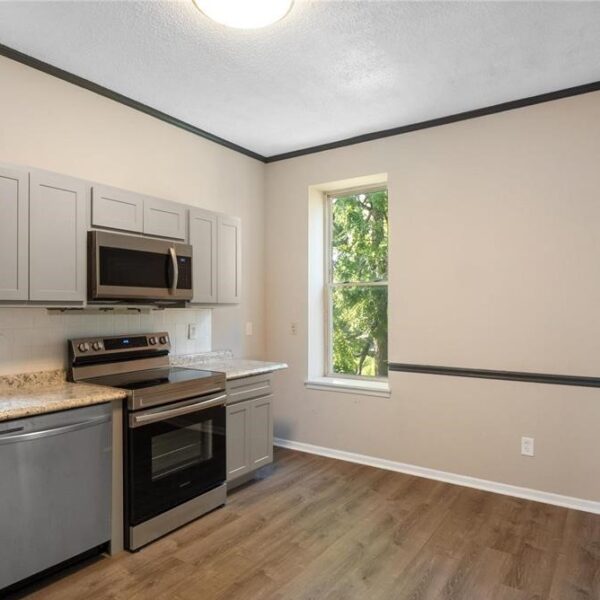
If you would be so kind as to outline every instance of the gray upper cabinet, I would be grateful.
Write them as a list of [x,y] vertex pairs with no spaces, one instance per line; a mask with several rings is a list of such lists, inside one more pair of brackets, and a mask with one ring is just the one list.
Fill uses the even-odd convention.
[[86,216],[89,199],[89,186],[83,181],[62,175],[34,170],[30,175],[30,227],[29,231],[30,249],[29,257],[30,267],[30,299],[37,301],[62,301],[73,302],[84,301],[86,296]]
[[185,240],[187,231],[187,208],[183,205],[173,202],[107,186],[99,185],[94,185],[92,193],[92,204],[91,223],[93,227],[106,228],[181,240]]
[[144,202],[144,233],[157,236],[185,240],[186,238],[186,224],[187,210],[183,205],[161,199],[149,197],[145,197]]
[[241,219],[232,217],[219,216],[217,224],[217,262],[218,266],[217,273],[217,297],[219,303],[239,303],[241,298]]
[[0,166],[0,300],[16,301],[21,300],[27,300],[29,292],[28,287],[28,245],[29,173],[25,170]]
[[192,303],[217,303],[217,223],[218,219],[215,213],[199,209],[189,209],[189,242],[193,247],[193,283],[194,293]]
[[93,227],[100,227],[141,233],[143,231],[144,199],[142,195],[106,186],[94,185],[92,191],[92,202],[91,223]]

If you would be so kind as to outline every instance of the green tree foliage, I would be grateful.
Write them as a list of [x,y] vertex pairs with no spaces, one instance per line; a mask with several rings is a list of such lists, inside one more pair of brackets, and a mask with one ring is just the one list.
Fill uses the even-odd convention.
[[[334,373],[369,376],[387,376],[387,348],[388,328],[387,305],[388,241],[388,190],[381,190],[331,198],[332,239],[331,256],[333,338],[332,359]],[[364,286],[368,283],[382,282],[386,285]]]

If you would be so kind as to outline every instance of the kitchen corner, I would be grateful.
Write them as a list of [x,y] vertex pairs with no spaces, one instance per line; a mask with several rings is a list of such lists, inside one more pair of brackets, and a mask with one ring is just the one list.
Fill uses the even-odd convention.
[[[40,468],[65,486],[69,473],[75,469],[78,474],[77,486],[83,489],[94,489],[97,498],[96,506],[104,511],[96,516],[95,529],[87,541],[72,539],[77,548],[97,546],[113,555],[129,546],[125,527],[124,500],[128,490],[124,485],[124,463],[127,459],[127,441],[123,436],[123,423],[128,420],[127,399],[131,400],[136,386],[118,378],[111,383],[104,381],[101,385],[74,380],[71,370],[55,369],[46,371],[0,376],[0,444],[21,455],[26,442],[36,442],[32,447],[38,454],[35,470]],[[158,349],[165,371],[157,383],[149,374],[148,385],[177,385],[167,382],[177,374],[197,372],[199,378],[205,378],[211,373],[222,378],[223,425],[227,431],[222,450],[224,489],[231,489],[252,479],[258,470],[273,461],[273,418],[270,376],[275,371],[287,368],[285,363],[235,358],[230,350],[167,357],[167,351]],[[166,424],[152,434],[158,439],[164,433],[171,437],[179,429],[183,442],[190,431],[174,425]],[[29,561],[23,575],[42,570],[44,565],[58,563],[58,557],[39,556],[39,569]],[[60,491],[57,482],[53,489],[59,501],[73,511],[80,495],[72,495],[73,502],[66,502],[67,491]],[[87,347],[107,345],[118,340],[133,341],[137,338],[107,338],[87,341]],[[75,340],[69,358],[76,364],[76,347],[82,349],[81,340]],[[19,490],[20,485],[32,486],[33,481],[11,486],[22,496],[33,490]],[[77,464],[77,453],[87,456],[87,464]],[[165,349],[169,347],[169,336],[164,333]],[[148,334],[148,347],[156,336]],[[53,456],[59,456],[59,463],[55,464]],[[18,474],[14,471],[13,480],[18,481]],[[144,412],[158,412],[159,407]],[[52,533],[48,530],[48,547]],[[84,361],[83,369],[90,369]],[[142,380],[147,371],[141,371]],[[13,466],[20,463],[14,459]]]

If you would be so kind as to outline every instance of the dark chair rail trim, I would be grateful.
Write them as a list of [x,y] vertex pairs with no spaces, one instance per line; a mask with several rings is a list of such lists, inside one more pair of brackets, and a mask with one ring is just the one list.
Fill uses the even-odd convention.
[[0,43],[0,55],[16,61],[140,111],[172,125],[240,153],[265,163],[269,163],[370,141],[475,118],[596,91],[600,91],[600,81],[590,83],[468,111],[416,123],[364,134],[336,141],[266,157],[172,116],[112,90]]
[[570,375],[524,372],[465,368],[404,363],[388,363],[389,371],[428,374],[448,376],[477,378],[547,384],[587,387],[600,387],[600,377],[575,376]]

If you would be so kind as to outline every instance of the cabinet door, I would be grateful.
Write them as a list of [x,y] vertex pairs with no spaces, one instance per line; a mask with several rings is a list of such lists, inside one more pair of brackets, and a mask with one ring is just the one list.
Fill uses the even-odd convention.
[[219,303],[239,303],[241,298],[241,219],[230,217],[218,216],[218,233],[217,237],[218,245],[217,298]]
[[227,420],[226,429],[227,451],[227,480],[230,481],[251,471],[250,456],[250,424],[251,402],[243,402],[231,406],[227,406]]
[[106,186],[98,186],[94,185],[92,191],[92,211],[91,220],[92,226],[135,232],[143,232],[143,225],[144,197],[138,194]]
[[189,242],[193,247],[193,297],[192,302],[199,303],[217,303],[217,217],[214,213],[198,209],[190,209],[189,214]]
[[184,240],[186,239],[186,216],[187,211],[184,206],[170,201],[149,197],[145,197],[144,202],[144,226],[143,230],[145,234]]
[[254,470],[272,462],[273,460],[273,425],[272,402],[272,396],[268,396],[255,399],[250,402],[251,406],[250,413],[250,468]]
[[28,187],[29,183],[27,171],[0,166],[0,300],[28,300],[28,216],[29,198]]
[[41,301],[84,301],[86,294],[85,268],[86,264],[86,208],[89,195],[89,186],[80,180],[57,174],[35,171],[30,175],[30,299]]

